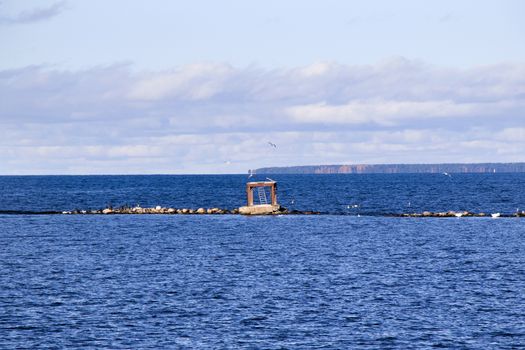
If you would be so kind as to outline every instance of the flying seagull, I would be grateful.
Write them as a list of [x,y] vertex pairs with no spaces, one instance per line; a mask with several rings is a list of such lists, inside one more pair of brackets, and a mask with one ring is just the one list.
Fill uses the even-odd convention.
[[268,140],[268,144],[272,147],[277,148],[277,145],[269,141]]

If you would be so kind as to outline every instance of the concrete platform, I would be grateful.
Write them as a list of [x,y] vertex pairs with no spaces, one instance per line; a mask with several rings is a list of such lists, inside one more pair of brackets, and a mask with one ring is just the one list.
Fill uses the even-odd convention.
[[279,205],[264,204],[262,205],[244,206],[239,208],[239,213],[245,215],[261,215],[276,214],[281,212],[281,206]]

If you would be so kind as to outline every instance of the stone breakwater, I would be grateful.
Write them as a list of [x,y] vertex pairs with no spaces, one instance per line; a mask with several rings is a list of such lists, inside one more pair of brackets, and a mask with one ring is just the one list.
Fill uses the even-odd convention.
[[[224,209],[215,207],[213,208],[199,208],[195,209],[189,208],[170,208],[158,206],[150,208],[143,208],[139,206],[135,207],[108,208],[93,210],[83,210],[63,211],[62,214],[91,215],[104,215],[127,214],[127,215],[134,214],[140,215],[141,214],[169,214],[174,215],[178,214],[187,215],[201,215],[205,214],[214,215],[228,214],[233,215],[237,215],[241,214],[238,208],[232,209]],[[290,211],[283,207],[281,207],[278,211],[266,214],[255,214],[258,215],[281,215],[285,214],[308,215],[320,214],[319,212],[311,211],[300,211],[294,210]]]
[[[135,207],[123,207],[115,208],[111,207],[102,209],[90,210],[78,210],[55,212],[44,212],[36,214],[55,214],[78,215],[143,215],[147,214],[188,215],[249,215],[342,215],[357,215],[355,214],[348,214],[312,211],[307,211],[289,210],[281,206],[276,210],[272,212],[262,213],[244,213],[237,208],[233,209],[213,208],[173,208],[157,206],[150,208],[144,208],[137,206]],[[394,217],[426,217],[430,218],[473,217],[490,217],[494,218],[505,217],[525,217],[525,211],[517,211],[514,213],[477,213],[466,211],[452,211],[438,212],[424,211],[417,213],[371,213],[361,212],[357,216]],[[21,212],[21,214],[26,213],[36,213],[30,212]]]
[[439,212],[435,212],[425,211],[421,213],[412,213],[394,214],[391,216],[408,217],[491,217],[495,218],[500,217],[525,217],[525,211],[517,211],[513,214],[491,213],[475,213],[467,211],[461,211],[457,212],[455,211]]

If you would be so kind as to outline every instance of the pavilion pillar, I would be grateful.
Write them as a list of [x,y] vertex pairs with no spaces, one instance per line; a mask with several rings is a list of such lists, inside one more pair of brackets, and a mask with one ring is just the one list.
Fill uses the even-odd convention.
[[273,183],[270,188],[271,198],[271,203],[274,207],[275,206],[277,205],[276,188],[276,183]]
[[249,184],[248,183],[246,188],[247,194],[247,205],[249,206],[253,206],[254,204],[253,195],[252,186]]

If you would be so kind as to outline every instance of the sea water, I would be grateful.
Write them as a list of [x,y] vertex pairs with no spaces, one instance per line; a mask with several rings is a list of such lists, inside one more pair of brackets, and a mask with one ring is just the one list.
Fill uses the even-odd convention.
[[28,215],[23,212],[59,211],[124,205],[233,208],[244,203],[246,176],[96,176],[0,177],[0,235],[0,348],[152,348],[366,348],[471,348],[525,348],[525,218],[395,218],[383,214],[429,210],[437,211],[458,210],[511,213],[525,206],[525,174],[460,174],[379,175],[272,175],[278,182],[279,202],[292,209],[321,211],[326,215],[249,217],[234,215]]

